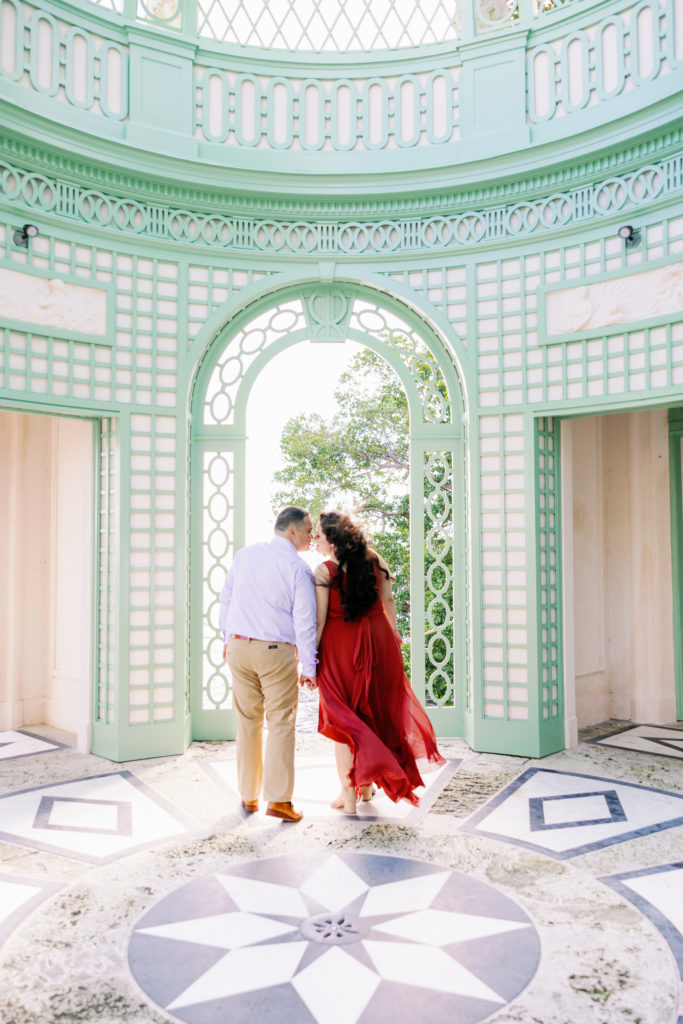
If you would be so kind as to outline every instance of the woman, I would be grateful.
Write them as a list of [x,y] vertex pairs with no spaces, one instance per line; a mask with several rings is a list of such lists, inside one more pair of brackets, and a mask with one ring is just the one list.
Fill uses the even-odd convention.
[[358,794],[365,800],[372,799],[374,781],[394,802],[404,798],[417,805],[414,789],[424,785],[416,761],[424,758],[434,766],[446,763],[437,748],[433,727],[405,677],[396,621],[396,609],[388,566],[377,553],[368,548],[362,531],[347,515],[336,511],[321,514],[315,538],[317,550],[327,558],[315,571],[317,614],[319,713],[319,732],[335,741],[335,755],[342,791],[332,805],[354,815]]

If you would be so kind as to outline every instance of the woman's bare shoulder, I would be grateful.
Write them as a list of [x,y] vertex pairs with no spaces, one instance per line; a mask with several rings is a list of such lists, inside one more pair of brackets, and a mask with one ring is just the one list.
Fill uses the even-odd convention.
[[389,579],[392,580],[394,578],[388,565],[382,556],[377,552],[372,549],[368,549],[369,553],[376,561],[380,569],[387,574]]
[[330,581],[330,574],[328,566],[324,563],[320,563],[315,569],[314,574],[314,579],[317,584],[328,584]]

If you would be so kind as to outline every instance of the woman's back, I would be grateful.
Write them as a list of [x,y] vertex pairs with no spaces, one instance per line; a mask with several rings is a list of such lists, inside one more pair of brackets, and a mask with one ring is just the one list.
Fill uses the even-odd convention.
[[[329,599],[328,616],[345,618],[346,612],[343,603],[342,591],[338,580],[341,576],[341,585],[343,589],[346,583],[346,574],[333,560],[329,560],[324,563],[328,570],[330,579],[329,586]],[[381,571],[377,565],[375,573],[377,585],[377,597],[367,610],[361,613],[355,618],[349,621],[353,622],[370,615],[374,616],[383,614],[384,610],[380,595],[381,591]]]

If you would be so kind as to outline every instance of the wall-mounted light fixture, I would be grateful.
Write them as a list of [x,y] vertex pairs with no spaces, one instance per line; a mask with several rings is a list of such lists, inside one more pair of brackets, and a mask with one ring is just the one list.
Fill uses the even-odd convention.
[[638,247],[641,243],[641,232],[632,226],[630,225],[625,225],[619,228],[618,233],[619,237],[623,239],[625,244],[625,249],[632,249]]
[[37,236],[40,233],[38,227],[32,224],[25,224],[23,228],[15,230],[12,237],[15,245],[19,247],[28,248],[29,240]]

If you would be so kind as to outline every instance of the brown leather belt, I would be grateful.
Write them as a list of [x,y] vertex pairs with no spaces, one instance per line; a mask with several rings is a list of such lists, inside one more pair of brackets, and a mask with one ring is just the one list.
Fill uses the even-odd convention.
[[277,641],[261,640],[257,638],[250,637],[238,634],[230,634],[228,639],[236,639],[250,641],[273,644],[283,644],[288,643],[283,641]]

